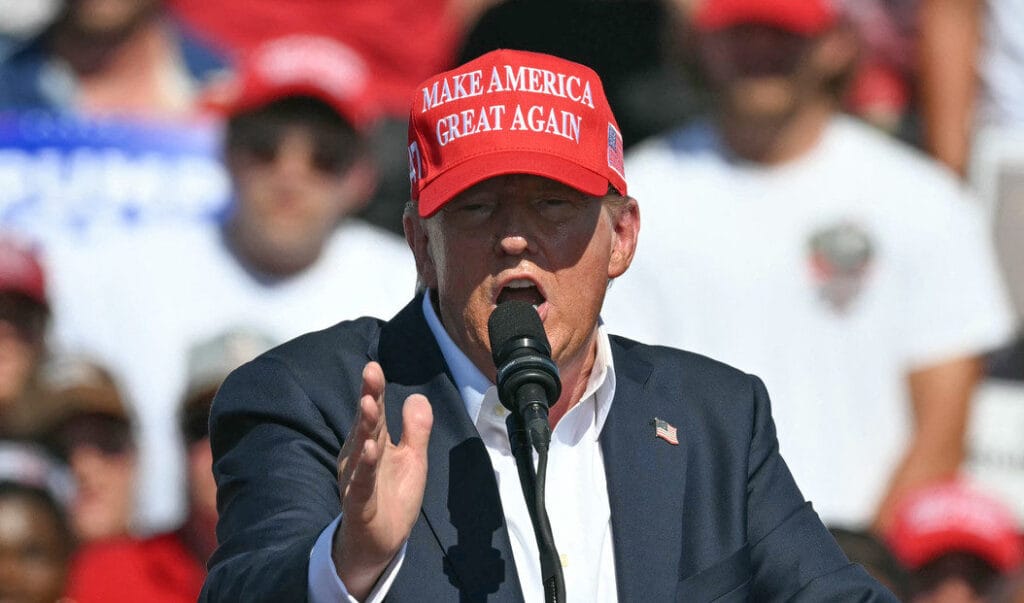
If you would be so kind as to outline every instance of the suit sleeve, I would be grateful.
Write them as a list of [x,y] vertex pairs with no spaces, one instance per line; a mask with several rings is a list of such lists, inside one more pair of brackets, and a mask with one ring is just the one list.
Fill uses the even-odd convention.
[[310,553],[320,533],[341,512],[336,477],[336,458],[342,443],[292,373],[282,362],[266,355],[230,374],[218,393],[211,412],[211,441],[218,492],[219,519],[217,529],[219,547],[209,562],[209,573],[200,601],[305,601]]
[[820,520],[809,502],[805,501],[780,454],[767,391],[759,379],[752,377],[754,401],[753,431],[749,453],[747,492],[747,527],[751,564],[754,570],[753,587],[754,598],[759,601],[794,601],[823,602],[828,601],[897,602],[895,597],[857,565],[850,563]]

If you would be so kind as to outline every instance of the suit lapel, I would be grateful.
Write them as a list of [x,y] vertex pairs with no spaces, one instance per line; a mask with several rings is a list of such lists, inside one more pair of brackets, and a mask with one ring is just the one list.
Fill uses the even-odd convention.
[[[452,585],[458,590],[462,601],[481,600],[502,590],[501,600],[518,600],[522,598],[494,473],[487,451],[470,419],[446,366],[439,348],[422,314],[422,295],[418,297],[382,328],[378,346],[368,354],[381,362],[387,380],[386,407],[388,430],[395,442],[401,435],[401,407],[408,394],[423,393],[431,403],[434,419],[428,450],[428,476],[421,515],[435,541],[431,546],[439,546],[444,558],[444,571]],[[438,567],[424,568],[423,576],[436,575]],[[408,555],[414,555],[413,544],[411,538]]]
[[[623,347],[630,344],[612,337],[612,349],[616,378],[616,389],[613,404],[600,437],[608,486],[619,599],[625,601],[644,600],[651,597],[662,598],[674,593],[679,580],[680,556],[683,541],[682,524],[687,454],[683,421],[682,400],[656,395],[646,385],[653,368]],[[679,428],[679,446],[656,437],[652,421],[656,416]]]

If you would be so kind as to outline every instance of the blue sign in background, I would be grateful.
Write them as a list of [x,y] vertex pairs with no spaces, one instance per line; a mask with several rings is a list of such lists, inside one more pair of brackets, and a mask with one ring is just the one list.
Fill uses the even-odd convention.
[[44,242],[58,237],[70,243],[73,238],[84,242],[109,230],[126,230],[153,223],[220,219],[230,197],[229,182],[220,160],[220,126],[213,121],[159,122],[119,119],[92,119],[34,111],[21,113],[0,113],[0,227],[25,233]]

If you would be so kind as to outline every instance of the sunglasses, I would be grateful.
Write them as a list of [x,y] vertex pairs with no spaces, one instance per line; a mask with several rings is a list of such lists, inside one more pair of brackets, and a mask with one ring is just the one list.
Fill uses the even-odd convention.
[[[313,146],[312,153],[312,166],[316,171],[329,175],[337,175],[343,173],[350,161],[351,152],[345,149],[341,141],[335,137],[329,136],[324,136],[313,133],[309,138]],[[261,164],[268,165],[277,160],[286,132],[285,128],[270,127],[252,133],[241,149],[254,161]]]
[[89,414],[70,418],[57,428],[51,439],[54,452],[65,460],[69,459],[74,450],[85,447],[93,448],[106,456],[121,456],[134,450],[134,440],[130,425],[122,419],[102,414]]

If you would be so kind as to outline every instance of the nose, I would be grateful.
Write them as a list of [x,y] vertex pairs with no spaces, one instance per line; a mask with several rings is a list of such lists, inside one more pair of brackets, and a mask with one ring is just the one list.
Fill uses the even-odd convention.
[[294,137],[285,137],[280,145],[274,161],[274,169],[283,177],[299,178],[308,175],[312,170],[312,150],[308,142]]
[[516,256],[526,253],[529,249],[529,242],[525,236],[520,234],[513,234],[509,233],[502,236],[499,241],[500,252],[505,255]]
[[529,216],[520,203],[508,203],[503,206],[499,212],[498,221],[500,225],[497,243],[497,250],[501,255],[517,256],[535,251]]
[[76,480],[81,484],[91,484],[96,480],[97,476],[103,475],[104,471],[107,467],[109,462],[100,450],[92,445],[80,444],[73,449],[69,456],[69,464]]

